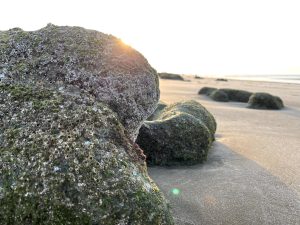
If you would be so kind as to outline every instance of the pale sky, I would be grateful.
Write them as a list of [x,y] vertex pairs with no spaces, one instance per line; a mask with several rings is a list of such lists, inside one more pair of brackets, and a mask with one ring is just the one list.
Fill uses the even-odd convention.
[[164,71],[178,73],[208,75],[275,74],[300,74],[300,0],[80,0],[1,0],[0,31],[19,26],[25,30],[35,30],[45,26],[50,22],[56,25],[75,25],[112,34],[120,38],[143,54],[154,68],[160,72]]

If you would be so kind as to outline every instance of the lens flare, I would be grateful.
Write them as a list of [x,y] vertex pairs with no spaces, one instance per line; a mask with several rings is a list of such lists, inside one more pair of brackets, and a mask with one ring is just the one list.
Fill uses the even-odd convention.
[[173,195],[178,196],[180,194],[181,190],[177,188],[173,188],[171,191]]

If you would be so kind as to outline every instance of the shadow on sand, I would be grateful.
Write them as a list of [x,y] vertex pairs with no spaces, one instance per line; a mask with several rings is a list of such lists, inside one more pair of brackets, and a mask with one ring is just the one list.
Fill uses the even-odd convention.
[[153,167],[149,168],[149,173],[152,178],[158,185],[163,192],[170,203],[175,220],[176,225],[215,225],[219,224],[226,225],[253,225],[270,224],[275,225],[300,224],[300,199],[298,194],[290,189],[276,177],[272,175],[266,170],[254,162],[236,153],[220,142],[216,141],[213,146],[206,162],[202,165],[166,168],[164,167]]

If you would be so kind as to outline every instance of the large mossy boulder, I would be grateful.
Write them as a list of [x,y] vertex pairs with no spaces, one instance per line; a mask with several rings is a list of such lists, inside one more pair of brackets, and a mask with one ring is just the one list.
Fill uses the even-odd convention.
[[251,96],[248,103],[248,108],[259,109],[282,109],[284,106],[283,102],[279,97],[266,93],[255,93],[251,95]]
[[18,28],[0,32],[0,217],[1,225],[25,225],[30,224],[53,225],[78,224],[82,225],[139,224],[173,224],[165,199],[147,174],[145,160],[142,151],[133,141],[142,122],[154,111],[159,98],[158,77],[155,71],[143,56],[113,36],[77,27],[60,27],[50,25],[38,31],[26,32]]
[[204,94],[202,95],[208,95],[209,96],[213,91],[217,90],[217,88],[209,87],[203,87],[199,90],[198,94],[200,95]]
[[97,97],[85,92],[76,95],[62,90],[52,89],[26,84],[0,84],[0,217],[1,225],[25,225],[29,224],[50,225],[113,225],[117,224],[152,225],[173,224],[172,220],[163,196],[147,174],[144,156],[140,148],[135,144],[128,137],[123,126],[119,121],[119,117],[105,104],[97,102]]
[[224,91],[220,90],[216,90],[212,92],[211,92],[209,96],[215,101],[223,102],[227,102],[229,101],[229,97],[228,96]]
[[73,92],[78,92],[84,90],[95,97],[97,101],[103,102],[109,105],[111,109],[117,113],[120,120],[133,140],[135,139],[138,130],[143,121],[154,111],[159,97],[158,77],[156,72],[142,55],[113,36],[99,32],[78,27],[56,26],[50,24],[47,26],[37,31],[27,32],[17,28],[6,31],[0,31],[0,80],[9,80],[20,81],[28,83],[38,83],[41,85],[54,87],[57,89],[68,89]]
[[201,162],[206,159],[208,151],[214,138],[214,134],[216,130],[216,123],[214,117],[199,103],[195,101],[185,101],[173,104],[165,108],[155,120],[151,121],[146,121],[141,128],[137,140],[138,145],[144,150],[149,165],[191,165]]
[[159,78],[164,79],[176,80],[180,80],[183,81],[184,79],[181,75],[177,74],[167,73],[158,73],[159,77]]
[[224,88],[219,90],[227,94],[228,96],[229,101],[242,102],[247,103],[249,99],[252,94],[252,93],[247,91],[235,89]]

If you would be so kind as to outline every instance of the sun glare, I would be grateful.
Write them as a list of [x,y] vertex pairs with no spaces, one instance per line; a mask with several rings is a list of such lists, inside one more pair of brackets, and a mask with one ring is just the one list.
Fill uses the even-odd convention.
[[[26,30],[36,30],[50,22],[57,25],[69,25],[80,26],[111,34],[122,39],[124,43],[128,44],[143,54],[154,68],[160,71],[166,71],[176,73],[213,75],[232,74],[300,74],[300,33],[297,28],[300,20],[299,7],[300,2],[292,0],[288,1],[255,0],[251,1],[221,0],[204,1],[200,0],[178,1],[160,1],[156,0],[150,1],[135,0],[125,1],[116,0],[106,1],[85,0],[84,2],[77,0],[71,2],[54,0],[50,2],[45,1],[47,11],[43,5],[37,4],[36,0],[20,1],[14,0],[1,3],[3,10],[0,16],[0,30],[5,30],[14,27],[20,27]],[[10,9],[15,10],[12,14]],[[102,9],[100,14],[98,9]],[[18,7],[14,7],[17,3]]]

